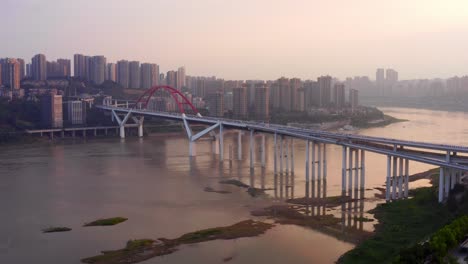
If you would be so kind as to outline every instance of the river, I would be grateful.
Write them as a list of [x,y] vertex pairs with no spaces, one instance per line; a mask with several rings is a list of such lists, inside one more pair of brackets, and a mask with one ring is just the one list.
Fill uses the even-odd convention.
[[[140,139],[130,137],[124,140],[115,138],[79,140],[56,143],[0,147],[0,263],[80,263],[80,259],[98,254],[102,250],[121,249],[129,239],[166,237],[174,238],[188,232],[206,228],[229,225],[250,218],[250,211],[268,204],[280,203],[283,198],[303,197],[305,192],[304,165],[304,142],[295,139],[295,174],[283,177],[276,191],[267,191],[267,197],[252,197],[242,188],[218,183],[223,179],[234,178],[256,187],[274,188],[276,179],[273,174],[273,137],[267,136],[266,169],[261,170],[259,149],[256,147],[256,164],[254,173],[250,174],[248,154],[248,136],[243,139],[243,160],[228,162],[228,146],[232,145],[234,153],[237,153],[237,136],[231,132],[226,135],[225,160],[222,164],[212,150],[212,141],[204,139],[197,143],[197,158],[189,160],[187,138],[181,135],[153,135]],[[254,238],[244,238],[228,241],[214,241],[184,246],[173,254],[148,260],[142,263],[221,263],[228,258],[230,263],[333,263],[342,254],[354,247],[353,243],[339,235],[292,225],[277,225],[265,234]],[[468,113],[396,108],[381,108],[386,114],[409,121],[378,128],[365,129],[358,132],[367,135],[453,144],[468,145]],[[339,194],[341,189],[341,148],[336,146],[327,146],[328,169],[327,184],[320,187],[329,196]],[[386,169],[386,157],[366,154],[366,197],[374,197],[374,188],[384,185]],[[112,227],[81,227],[85,223],[102,217],[127,216],[128,221]],[[50,226],[67,226],[73,228],[71,232],[44,234],[40,230]],[[372,232],[373,223],[356,223],[344,221],[345,225]],[[432,168],[427,165],[410,162],[410,174]],[[375,199],[360,206],[359,213],[372,217],[364,212],[376,205]],[[228,194],[204,192],[204,187],[232,191]],[[341,215],[339,209],[329,212]],[[261,139],[258,135],[256,141],[258,147]],[[409,186],[427,183],[415,182]]]

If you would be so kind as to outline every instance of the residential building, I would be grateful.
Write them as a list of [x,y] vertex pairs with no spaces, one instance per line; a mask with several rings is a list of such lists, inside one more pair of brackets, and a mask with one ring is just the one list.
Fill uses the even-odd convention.
[[55,128],[59,128],[63,127],[63,114],[62,95],[58,95],[56,91],[51,91],[51,93],[43,96],[41,101],[42,107],[42,122],[43,126],[48,127]]
[[257,120],[261,120],[265,121],[269,120],[269,91],[268,86],[264,83],[259,83],[255,85],[255,119]]
[[103,56],[93,56],[91,61],[90,74],[91,78],[90,80],[94,82],[94,83],[98,85],[103,83],[106,78],[106,67],[107,63],[106,62],[106,58]]
[[114,63],[109,63],[107,64],[106,75],[106,80],[109,80],[115,82],[117,81],[117,71],[116,64]]
[[335,83],[334,88],[334,104],[336,108],[340,109],[344,107],[345,105],[345,85],[341,83]]
[[36,54],[32,59],[32,76],[34,80],[46,80],[47,78],[47,68],[46,59],[45,55],[41,54]]
[[233,118],[236,119],[246,119],[247,117],[247,91],[245,86],[243,86],[239,87],[233,88]]
[[349,92],[349,100],[352,112],[354,112],[357,108],[359,105],[359,91],[354,89],[350,89]]
[[319,106],[320,108],[324,108],[329,106],[331,102],[331,86],[332,80],[331,76],[322,76],[317,78],[319,93],[320,93],[319,98]]
[[131,61],[129,64],[129,88],[136,89],[142,88],[140,86],[141,73],[140,72],[140,62],[138,61]]
[[117,82],[124,88],[129,88],[129,62],[126,60],[121,60],[117,62]]
[[186,80],[186,74],[185,67],[179,67],[177,71],[177,80],[176,85],[178,90],[180,90],[186,86],[185,82]]

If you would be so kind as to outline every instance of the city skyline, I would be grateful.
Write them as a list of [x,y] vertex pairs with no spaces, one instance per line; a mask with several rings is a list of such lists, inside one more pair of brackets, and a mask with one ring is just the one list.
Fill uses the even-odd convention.
[[[8,41],[0,43],[1,57],[29,58],[38,53],[46,54],[52,60],[71,57],[73,53],[88,54],[103,54],[113,63],[122,58],[130,60],[155,62],[162,66],[161,73],[185,65],[194,76],[206,76],[215,75],[227,79],[274,79],[280,76],[293,76],[303,79],[312,79],[330,73],[341,79],[358,75],[372,76],[376,68],[395,68],[402,73],[400,79],[441,78],[466,74],[468,57],[464,49],[468,42],[468,19],[463,12],[468,6],[464,1],[451,1],[451,5],[430,1],[394,1],[386,4],[380,1],[361,1],[350,3],[322,3],[314,1],[294,1],[290,5],[276,1],[237,1],[225,5],[212,0],[199,1],[195,3],[176,1],[140,1],[136,4],[113,0],[111,9],[108,1],[91,2],[82,1],[74,3],[60,1],[8,0],[2,4],[6,21],[20,21],[13,27],[2,27],[2,34]],[[24,21],[34,21],[35,27]]]

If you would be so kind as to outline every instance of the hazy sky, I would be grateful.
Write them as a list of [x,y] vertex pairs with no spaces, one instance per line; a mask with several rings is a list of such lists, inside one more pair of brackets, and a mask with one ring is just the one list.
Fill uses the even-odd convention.
[[28,62],[35,53],[45,53],[48,59],[71,58],[75,52],[91,55],[105,55],[109,63],[123,58],[135,61],[159,63],[163,72],[185,64],[188,75],[214,75],[227,79],[273,79],[281,76],[298,77],[306,79],[328,74],[341,78],[357,75],[367,75],[374,79],[376,67],[395,68],[400,74],[400,79],[443,77],[468,74],[468,0],[321,0],[91,0],[0,0],[0,57],[24,57]]

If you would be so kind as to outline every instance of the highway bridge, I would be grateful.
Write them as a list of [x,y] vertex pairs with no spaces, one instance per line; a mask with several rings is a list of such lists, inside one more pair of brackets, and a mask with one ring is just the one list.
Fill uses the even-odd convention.
[[[120,126],[120,137],[125,139],[125,127],[131,119],[133,125],[138,127],[138,135],[143,137],[143,129],[144,117],[155,117],[163,119],[181,121],[184,125],[188,140],[188,156],[196,156],[196,141],[207,134],[214,135],[217,139],[219,150],[220,160],[224,161],[224,133],[226,129],[238,130],[238,155],[240,159],[242,134],[246,131],[250,134],[250,168],[254,169],[254,134],[271,134],[274,138],[274,174],[283,173],[289,169],[294,173],[294,145],[290,143],[293,139],[305,141],[305,174],[306,182],[322,179],[326,179],[327,171],[326,149],[328,144],[338,145],[342,147],[342,193],[352,196],[352,190],[365,189],[365,151],[387,156],[386,201],[408,198],[409,166],[410,160],[440,167],[439,188],[439,202],[443,202],[447,198],[449,193],[465,174],[468,169],[468,147],[462,146],[403,140],[388,138],[329,132],[261,122],[209,117],[202,116],[186,97],[176,89],[168,86],[157,86],[148,90],[135,102],[128,102],[121,103],[110,98],[104,99],[103,104],[95,107],[112,113],[112,118]],[[170,112],[156,111],[149,108],[148,104],[153,96],[160,90],[167,91],[176,103],[179,112]],[[205,124],[207,128],[197,133],[193,133],[189,124]],[[261,164],[265,167],[265,140],[262,136],[261,151]],[[187,109],[191,110],[191,114],[186,113]],[[285,145],[285,138],[289,139]]]

